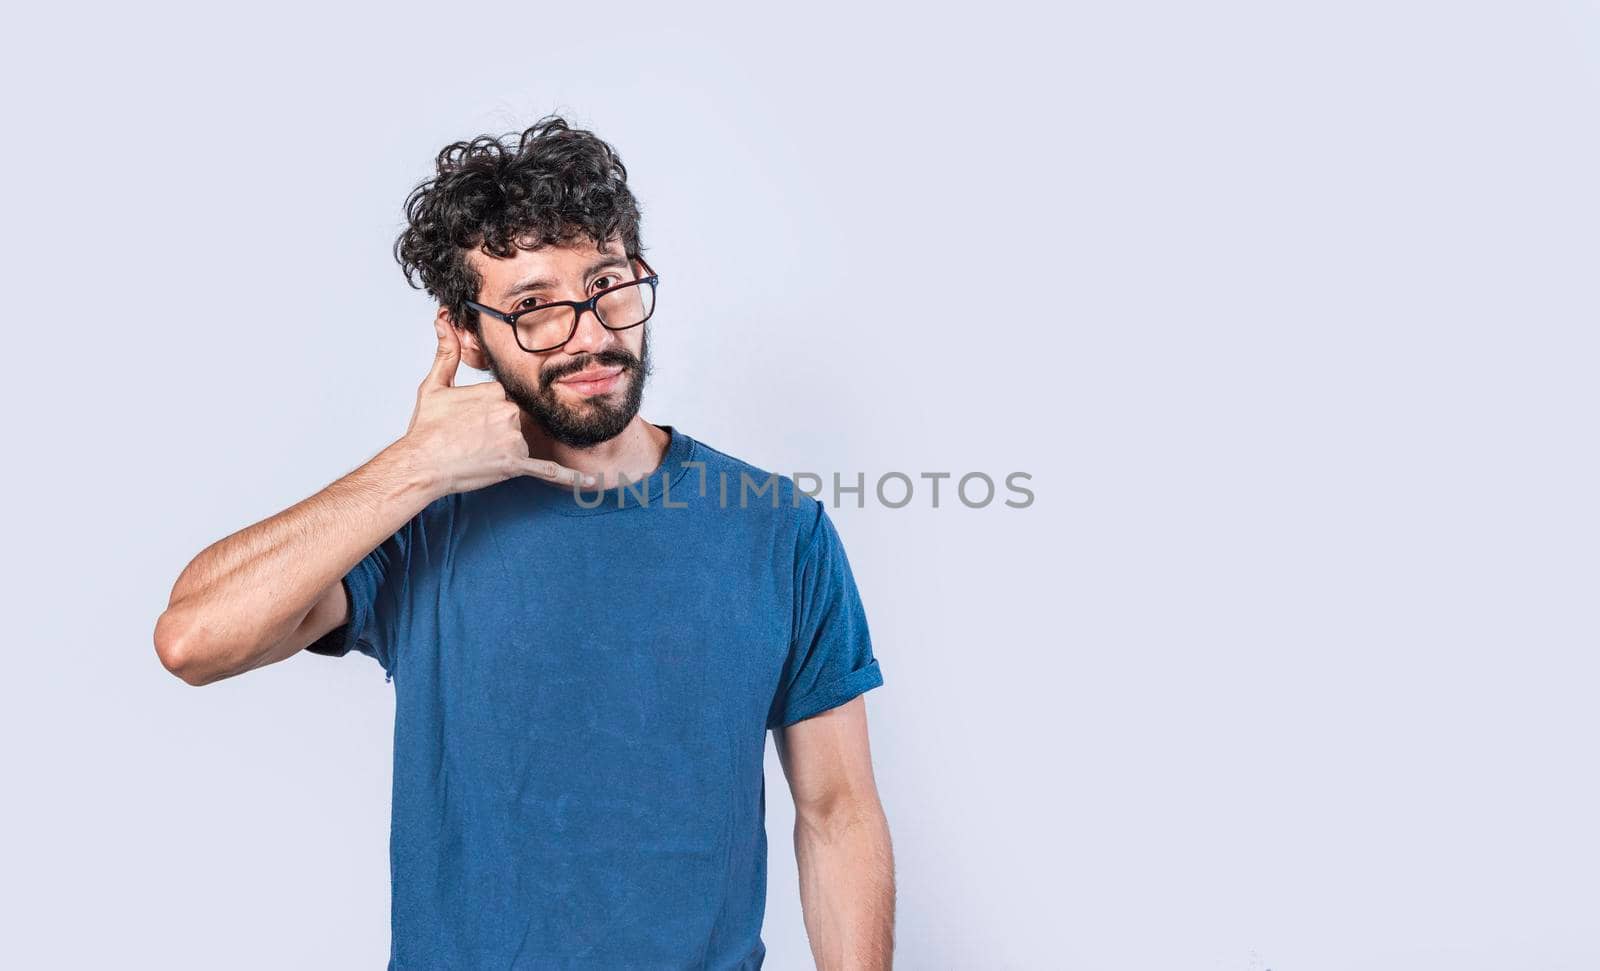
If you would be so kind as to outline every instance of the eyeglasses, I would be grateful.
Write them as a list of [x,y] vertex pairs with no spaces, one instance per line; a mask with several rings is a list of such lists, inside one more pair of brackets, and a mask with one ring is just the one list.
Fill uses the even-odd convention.
[[585,310],[593,311],[601,324],[611,331],[621,331],[642,325],[653,313],[658,276],[642,257],[633,257],[648,275],[597,292],[585,301],[554,301],[511,312],[502,312],[470,300],[465,301],[467,306],[510,325],[520,348],[529,353],[541,353],[555,350],[565,345],[575,333],[582,314]]

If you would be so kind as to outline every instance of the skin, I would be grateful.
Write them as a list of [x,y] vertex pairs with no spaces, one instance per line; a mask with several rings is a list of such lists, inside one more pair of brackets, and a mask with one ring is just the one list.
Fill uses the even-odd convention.
[[[523,474],[569,490],[577,479],[586,490],[641,479],[659,467],[671,436],[636,413],[648,365],[645,327],[612,332],[587,312],[567,345],[544,353],[526,353],[505,323],[484,316],[481,336],[457,326],[443,306],[433,319],[438,344],[435,357],[420,386],[407,432],[372,459],[311,497],[206,547],[181,572],[153,634],[160,663],[189,685],[207,685],[292,656],[349,620],[342,578],[366,555],[439,496],[478,489]],[[794,838],[804,918],[816,965],[824,971],[874,971],[891,967],[895,891],[891,842],[872,771],[863,696],[773,733],[796,809]],[[580,236],[573,244],[518,251],[513,259],[499,260],[474,250],[467,258],[483,281],[476,301],[507,312],[524,298],[577,300],[636,275],[636,266],[585,274],[602,256],[625,258],[617,238],[600,247]],[[622,368],[616,383],[601,393],[573,388],[571,379],[594,367]],[[493,380],[464,387],[454,383],[462,362],[495,375]],[[536,277],[554,281],[548,289],[507,296],[514,284]],[[564,434],[557,435],[537,416],[559,411]],[[584,429],[615,432],[602,440],[576,445]]]
[[859,695],[844,704],[774,732],[776,747],[795,805],[794,841],[804,921],[816,966],[821,971],[874,971],[892,968],[895,885],[892,845],[887,820],[879,799],[872,768],[864,695]]

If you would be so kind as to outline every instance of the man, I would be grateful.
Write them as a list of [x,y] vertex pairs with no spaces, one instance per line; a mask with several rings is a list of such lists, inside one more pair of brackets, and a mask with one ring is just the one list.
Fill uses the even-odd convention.
[[[408,226],[396,243],[396,258],[436,301],[437,358],[421,384],[408,431],[374,458],[317,494],[202,551],[180,576],[154,634],[161,663],[189,684],[203,685],[282,660],[302,650],[341,657],[352,648],[377,660],[396,691],[392,855],[392,968],[756,969],[762,967],[766,869],[764,746],[770,728],[796,805],[795,845],[806,929],[820,969],[890,967],[894,890],[891,843],[872,774],[862,692],[883,683],[842,541],[820,502],[779,478],[639,415],[658,276],[641,253],[638,208],[612,146],[552,115],[524,131],[514,146],[486,136],[448,146],[406,203]],[[491,382],[456,386],[459,362],[492,373]]]

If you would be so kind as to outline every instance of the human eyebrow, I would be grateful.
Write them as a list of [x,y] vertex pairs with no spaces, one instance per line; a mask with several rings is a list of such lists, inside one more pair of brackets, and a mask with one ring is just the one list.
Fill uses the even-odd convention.
[[[556,286],[556,282],[548,278],[540,277],[527,279],[517,283],[503,293],[499,302],[506,302],[520,294],[540,290],[550,290]],[[629,269],[630,260],[624,255],[608,255],[587,268],[584,273],[584,280],[588,279],[603,269]]]

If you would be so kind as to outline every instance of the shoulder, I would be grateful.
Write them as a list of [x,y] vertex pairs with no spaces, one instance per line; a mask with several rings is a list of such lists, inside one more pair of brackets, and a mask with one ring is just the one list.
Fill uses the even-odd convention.
[[703,464],[705,472],[705,493],[707,498],[723,508],[744,514],[762,517],[799,547],[807,546],[826,517],[823,504],[810,493],[800,488],[792,476],[765,468],[696,439],[690,462]]

